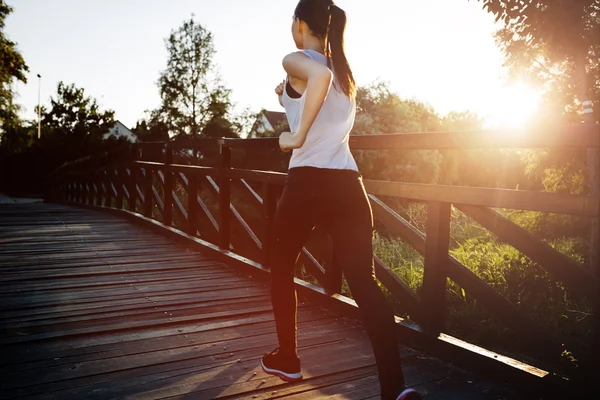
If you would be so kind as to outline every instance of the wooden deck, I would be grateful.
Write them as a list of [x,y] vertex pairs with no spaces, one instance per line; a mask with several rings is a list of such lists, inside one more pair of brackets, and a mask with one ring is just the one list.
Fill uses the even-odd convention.
[[[262,372],[259,366],[260,355],[276,347],[276,339],[267,285],[243,275],[231,267],[214,261],[126,220],[100,212],[47,204],[0,206],[0,399],[209,399],[216,398],[285,399],[374,399],[379,397],[379,388],[371,349],[362,326],[356,321],[338,317],[311,303],[301,302],[299,308],[299,344],[305,380],[291,385]],[[429,399],[518,399],[512,391],[409,348],[402,348],[406,381]]]

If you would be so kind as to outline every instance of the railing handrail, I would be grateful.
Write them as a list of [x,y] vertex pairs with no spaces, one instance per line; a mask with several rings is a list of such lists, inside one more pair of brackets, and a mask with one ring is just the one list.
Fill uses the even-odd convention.
[[[538,131],[532,128],[509,130],[495,129],[468,131],[438,132],[421,132],[350,135],[349,144],[351,149],[389,150],[393,149],[416,150],[468,149],[537,148],[570,147],[588,148],[600,146],[600,125],[581,124],[577,125],[548,128],[542,131]],[[252,148],[277,145],[279,138],[222,138],[219,143],[223,146],[231,148]]]
[[[593,273],[536,238],[498,212],[494,208],[520,209],[598,217],[600,201],[599,195],[577,195],[503,189],[436,185],[364,179],[365,186],[373,203],[374,217],[425,257],[427,274],[422,285],[428,289],[418,296],[406,286],[379,260],[375,264],[390,292],[420,310],[416,316],[432,334],[442,332],[446,277],[450,278],[482,302],[509,326],[527,336],[536,353],[547,347],[555,356],[562,346],[551,335],[544,332],[514,305],[449,254],[448,243],[451,204],[456,207],[507,242],[527,255],[549,272],[552,277],[583,293],[594,296],[597,280]],[[102,168],[82,168],[73,175],[62,169],[63,177],[56,182],[66,188],[66,193],[57,197],[80,203],[112,206],[112,199],[120,210],[126,200],[130,211],[140,210],[146,218],[153,218],[153,209],[163,216],[165,226],[173,226],[173,213],[178,213],[187,233],[195,237],[199,232],[198,218],[204,218],[221,251],[235,253],[230,225],[248,233],[250,244],[267,260],[273,218],[279,191],[285,183],[285,173],[237,168],[231,166],[232,150],[278,148],[278,138],[229,139],[231,138],[166,142],[145,142],[133,144],[129,147],[131,157],[121,160],[104,153],[98,158],[106,161]],[[547,130],[542,134],[501,135],[496,131],[411,133],[351,136],[349,145],[354,149],[386,150],[520,148],[567,147],[600,149],[600,125],[578,125]],[[395,214],[377,196],[400,198],[427,203],[427,229],[421,232],[400,216]],[[326,271],[306,249],[301,254],[308,272],[333,293],[341,293],[341,270],[334,265]],[[231,201],[231,189],[236,183],[251,196],[251,201],[263,217],[264,226],[255,229],[247,223]],[[200,150],[208,148],[218,151],[219,164],[212,166],[182,165],[173,162],[174,150]],[[200,197],[200,190],[208,191],[217,201],[218,215]],[[163,186],[163,196],[153,187],[153,175],[158,175]],[[186,192],[187,210],[177,195],[176,186]],[[262,198],[245,182],[254,182],[263,192]],[[95,159],[86,157],[67,164],[73,166]]]
[[[600,124],[578,124],[567,126],[559,126],[538,131],[533,128],[507,130],[493,129],[469,131],[437,132],[420,132],[356,135],[351,135],[349,139],[349,147],[354,150],[411,150],[484,149],[501,149],[566,148],[593,148],[600,147]],[[165,150],[204,149],[211,147],[222,147],[234,149],[250,149],[274,147],[278,147],[278,138],[274,137],[266,138],[202,138],[186,140],[141,142],[131,144],[132,149],[155,149],[161,147]],[[73,166],[98,157],[97,155],[85,157],[64,163],[54,171],[57,172],[69,166]],[[111,152],[104,152],[100,155],[106,157],[123,150],[121,149]]]

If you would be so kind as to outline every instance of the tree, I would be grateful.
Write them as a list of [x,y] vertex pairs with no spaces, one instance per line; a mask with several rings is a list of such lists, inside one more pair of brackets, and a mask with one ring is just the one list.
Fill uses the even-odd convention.
[[[230,91],[221,84],[212,59],[215,53],[212,34],[191,18],[178,29],[173,31],[165,42],[168,53],[167,67],[161,74],[158,83],[162,104],[160,108],[153,113],[153,117],[167,125],[171,136],[182,136],[196,138],[212,132],[226,130],[223,121],[228,112],[231,105],[229,99]],[[210,123],[210,128],[206,130]]]
[[19,128],[18,113],[19,108],[14,102],[15,95],[12,90],[11,85],[14,79],[27,83],[27,80],[25,73],[29,70],[22,56],[18,51],[15,43],[6,38],[3,31],[5,24],[5,18],[14,10],[6,4],[4,0],[0,0],[0,130],[0,135],[3,143],[5,140],[4,136],[9,130],[13,132]]
[[114,123],[114,110],[100,110],[95,98],[86,96],[83,88],[78,88],[73,84],[68,85],[62,82],[58,82],[56,97],[51,97],[49,110],[42,108],[42,130],[41,141],[37,143],[36,149],[45,159],[44,169],[52,170],[67,161],[81,157],[94,154],[104,149],[107,145],[103,140],[103,136]]
[[131,130],[137,137],[140,142],[154,142],[169,141],[168,127],[166,123],[150,118],[147,120],[143,119],[137,122],[135,127]]
[[[504,22],[504,27],[496,33],[496,39],[505,57],[505,62],[513,77],[524,77],[541,85],[546,85],[550,88],[546,106],[550,111],[544,116],[549,117],[558,110],[559,116],[565,112],[572,119],[579,119],[580,103],[588,98],[597,104],[600,100],[600,2],[596,0],[480,0],[487,11],[495,15],[496,19]],[[600,107],[596,107],[596,121],[600,115]]]
[[[485,9],[504,23],[504,27],[497,32],[496,39],[504,54],[506,65],[513,76],[523,76],[527,79],[548,87],[542,124],[555,124],[557,118],[572,122],[581,122],[582,102],[589,101],[596,104],[595,114],[588,114],[585,119],[592,124],[600,118],[600,28],[600,2],[596,0],[480,0]],[[524,158],[528,174],[541,180],[545,190],[582,193],[586,187],[594,195],[600,191],[598,156],[596,149],[583,150],[561,150],[527,151]],[[590,264],[595,266],[599,257],[598,251],[597,219],[593,219],[591,225]]]
[[[377,82],[357,89],[357,113],[352,134],[362,135],[413,132],[431,132],[439,130],[439,118],[431,107],[414,100],[402,100],[398,94],[391,91],[386,82]],[[430,183],[436,182],[439,176],[439,170],[441,159],[439,152],[430,150],[418,151],[391,150],[385,151],[367,151],[357,150],[354,154],[362,174],[369,179],[378,179]]]

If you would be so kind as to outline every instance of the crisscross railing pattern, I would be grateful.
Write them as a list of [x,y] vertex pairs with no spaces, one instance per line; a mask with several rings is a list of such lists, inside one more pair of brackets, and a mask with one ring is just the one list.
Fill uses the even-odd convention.
[[[528,344],[532,358],[554,362],[569,345],[540,327],[518,307],[449,254],[451,206],[457,209],[544,268],[556,280],[592,298],[596,307],[595,317],[598,321],[599,266],[591,269],[564,255],[503,216],[492,208],[525,210],[598,217],[600,202],[599,196],[562,194],[513,190],[421,184],[389,181],[365,180],[375,219],[425,257],[422,290],[418,295],[375,255],[374,261],[377,278],[406,313],[430,336],[444,332],[447,280],[452,280]],[[277,146],[277,139],[223,139],[176,143],[144,143],[133,145],[130,150],[111,157],[104,155],[98,163],[84,160],[62,169],[57,176],[53,192],[54,200],[134,211],[171,226],[264,265],[269,255],[272,224],[278,198],[281,194],[286,174],[232,167],[232,152],[242,149],[249,152]],[[351,136],[350,146],[354,150],[423,149],[544,148],[560,147],[600,148],[600,127],[592,125],[580,125],[537,134],[504,135],[493,132],[428,133]],[[342,293],[342,268],[315,246],[306,245],[298,262],[303,266],[302,276],[323,287],[329,294]],[[424,232],[393,210],[382,198],[399,198],[427,204],[427,224]],[[218,164],[211,166],[192,165],[195,153],[206,149],[218,154]]]

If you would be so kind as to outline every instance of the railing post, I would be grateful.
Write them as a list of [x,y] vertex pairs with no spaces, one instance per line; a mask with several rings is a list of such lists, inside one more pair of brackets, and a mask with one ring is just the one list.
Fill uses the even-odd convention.
[[153,183],[152,168],[148,166],[143,167],[145,171],[144,182],[144,194],[143,215],[148,218],[152,218],[153,196],[152,185]]
[[74,182],[75,182],[75,203],[80,203],[81,201],[82,193],[81,182],[79,177],[77,177]]
[[115,207],[119,210],[123,208],[123,197],[124,197],[122,181],[122,170],[121,170],[117,168],[113,171],[114,179],[114,183],[116,191],[116,202]]
[[219,230],[220,237],[219,246],[225,250],[229,250],[230,242],[230,218],[231,214],[230,209],[230,186],[231,180],[228,175],[228,171],[231,167],[231,149],[225,145],[223,138],[220,142],[219,189],[219,215],[220,213]]
[[87,204],[88,194],[89,192],[87,182],[88,182],[87,175],[88,174],[83,174],[82,177],[81,184],[82,190],[80,202],[83,204]]
[[[592,270],[594,274],[596,282],[595,288],[596,287],[593,306],[594,317],[592,337],[593,337],[593,355],[592,360],[597,360],[600,355],[600,258],[595,258],[595,265],[592,265]],[[594,227],[595,228],[596,238],[600,238],[600,224],[596,223]],[[600,197],[599,195],[598,200],[597,214],[596,221],[600,218]],[[598,159],[600,159],[600,146],[596,150]],[[600,137],[600,128],[597,133]],[[596,246],[600,247],[597,241]],[[596,369],[594,365],[594,370]]]
[[91,172],[90,171],[87,175],[88,188],[87,195],[87,204],[93,206],[94,204],[94,179],[95,175]]
[[102,170],[101,174],[103,186],[104,188],[103,192],[104,196],[104,200],[102,205],[106,207],[110,207],[111,203],[111,195],[110,178],[108,174],[107,170]]
[[188,191],[187,196],[188,202],[187,206],[188,214],[188,220],[187,233],[192,236],[196,237],[198,219],[199,211],[199,204],[197,198],[199,187],[199,177],[193,173],[188,176]]
[[96,191],[96,201],[95,205],[97,206],[101,206],[102,204],[102,172],[99,172],[95,174]]
[[451,205],[449,203],[433,202],[428,202],[427,209],[426,250],[424,264],[424,271],[422,295],[424,322],[424,327],[432,334],[437,336],[443,330],[445,315],[445,308],[447,273],[448,251],[449,250]]
[[128,190],[130,195],[128,207],[130,212],[136,212],[137,204],[137,196],[138,198],[137,189],[136,175],[137,167],[133,162],[130,167],[130,173],[127,178],[128,186]]
[[173,198],[172,194],[173,186],[173,174],[170,167],[173,162],[173,151],[167,142],[165,146],[165,156],[164,179],[165,179],[163,188],[164,198],[164,208],[163,221],[165,225],[170,226],[172,225],[172,218]]
[[271,247],[273,224],[277,203],[277,192],[275,189],[274,185],[264,181],[263,186],[263,210],[262,210],[264,221],[264,225],[262,242],[263,258],[263,266],[270,267],[269,260],[271,253]]

